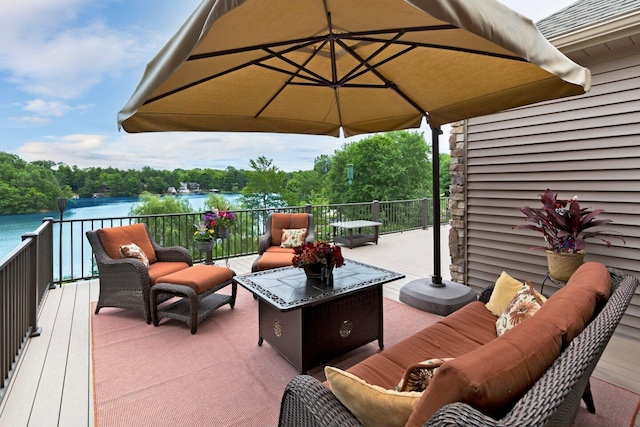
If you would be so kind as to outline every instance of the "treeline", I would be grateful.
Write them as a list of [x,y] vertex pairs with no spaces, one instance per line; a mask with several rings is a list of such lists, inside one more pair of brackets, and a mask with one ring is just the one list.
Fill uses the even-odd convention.
[[[164,194],[169,187],[179,188],[180,183],[195,183],[204,191],[212,189],[243,194],[243,208],[258,208],[272,206],[295,206],[307,203],[316,204],[361,202],[376,200],[403,200],[431,196],[431,174],[430,147],[419,132],[399,131],[376,135],[346,144],[332,155],[323,155],[315,159],[313,169],[286,173],[263,156],[248,161],[250,169],[240,170],[230,167],[226,169],[156,170],[146,166],[140,170],[96,167],[82,168],[44,160],[27,162],[12,154],[0,152],[0,214],[16,214],[56,210],[57,197],[130,196],[137,196],[143,193]],[[440,154],[441,193],[448,196],[450,156],[446,154]],[[349,182],[346,171],[353,169],[353,179]]]

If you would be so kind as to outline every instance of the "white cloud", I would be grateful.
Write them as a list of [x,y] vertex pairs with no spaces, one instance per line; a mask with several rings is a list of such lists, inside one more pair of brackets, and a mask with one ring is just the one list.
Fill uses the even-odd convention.
[[157,169],[173,170],[179,168],[185,169],[202,168],[225,169],[229,166],[239,169],[249,169],[249,160],[262,155],[273,160],[274,165],[285,171],[308,170],[313,168],[313,159],[322,154],[331,154],[345,143],[344,139],[290,135],[235,133],[153,133],[127,134],[123,133],[114,138],[110,138],[104,135],[87,135],[77,134],[60,137],[49,136],[38,141],[28,142],[17,149],[17,154],[27,161],[31,161],[44,159],[84,168],[89,167],[115,167],[121,169],[140,169],[145,166]]
[[57,99],[71,99],[80,97],[87,91],[104,80],[106,75],[116,74],[129,67],[146,61],[149,55],[144,43],[139,43],[132,34],[105,26],[97,16],[84,20],[77,15],[86,8],[95,7],[85,0],[58,0],[54,2],[43,0],[25,0],[17,2],[1,2],[0,7],[0,71],[4,70],[8,76],[7,80],[26,92],[42,97],[49,97]]
[[17,122],[30,123],[39,125],[43,125],[48,124],[52,122],[52,120],[46,117],[44,117],[22,116],[24,117],[11,117],[10,116],[9,121]]
[[35,100],[28,101],[24,108],[25,111],[31,112],[39,116],[47,117],[48,116],[61,117],[72,109],[69,105],[59,102],[53,101],[48,102],[40,99],[33,99]]

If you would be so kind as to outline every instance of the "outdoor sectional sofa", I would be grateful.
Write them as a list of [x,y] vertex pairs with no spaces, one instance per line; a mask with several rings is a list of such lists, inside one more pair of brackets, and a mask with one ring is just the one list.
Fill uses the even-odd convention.
[[[393,346],[364,360],[347,370],[356,379],[347,379],[349,390],[337,394],[358,397],[346,404],[370,420],[369,425],[392,425],[393,418],[394,399],[411,399],[393,391],[409,366],[431,358],[454,357],[438,369],[425,391],[415,397],[415,405],[401,423],[407,426],[571,426],[583,394],[590,410],[589,378],[629,303],[638,284],[638,279],[592,261],[580,267],[566,285],[549,298],[535,314],[497,338],[495,326],[497,318],[484,305],[491,297],[492,288],[488,289],[474,302]],[[286,388],[281,402],[280,426],[362,426],[361,421],[334,394],[329,387],[311,376],[301,375],[294,378]],[[358,401],[362,398],[387,399],[383,401]],[[365,384],[380,386],[378,390]]]

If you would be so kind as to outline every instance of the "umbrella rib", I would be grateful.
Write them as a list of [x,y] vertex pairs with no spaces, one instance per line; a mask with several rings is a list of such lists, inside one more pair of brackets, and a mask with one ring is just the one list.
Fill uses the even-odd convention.
[[[430,48],[444,50],[448,50],[479,55],[511,60],[522,62],[527,62],[526,60],[520,57],[512,55],[497,53],[483,51],[459,47],[417,42],[403,41],[397,41],[393,44],[400,45],[404,45],[408,46]],[[379,39],[371,37],[342,37],[344,38],[361,41],[367,41],[375,43],[382,43],[388,41],[385,39]]]
[[[426,113],[425,109],[418,104],[411,98],[400,89],[394,82],[389,80],[383,75],[374,67],[370,64],[364,62],[363,66],[370,70],[372,74],[379,78],[383,82],[417,110],[421,115],[425,115]],[[338,43],[344,48],[346,52],[353,56],[357,61],[363,61],[363,59],[354,51],[351,48],[341,41]]]
[[332,72],[332,76],[334,92],[334,100],[337,111],[339,126],[344,129],[338,89],[337,85],[337,71],[336,64],[335,47],[336,39],[332,22],[331,17],[331,13],[328,9],[326,0],[323,0],[323,4],[327,21],[328,29],[329,33],[328,35],[330,43],[331,64]]
[[[326,35],[296,39],[237,48],[191,55],[186,61],[190,61],[228,55],[269,48],[292,45],[297,45],[287,50],[295,50],[301,47],[312,45],[322,41],[327,41],[328,35]],[[437,25],[439,26],[418,27],[395,29],[355,32],[344,33],[339,35],[334,35],[334,37],[345,38],[358,38],[369,35],[395,33],[402,32],[409,33],[413,32],[434,31],[459,28],[452,25]],[[373,41],[381,41],[374,38]]]
[[[298,67],[298,71],[295,73],[291,73],[290,72],[291,76],[287,82],[283,84],[280,88],[265,104],[258,112],[253,118],[258,118],[262,113],[279,95],[284,89],[292,80],[295,77],[306,78],[312,80],[310,77],[304,76],[299,75],[300,70],[305,69],[306,65],[314,58],[317,52],[318,51],[314,51],[304,63],[300,65],[293,63]],[[274,68],[272,68],[276,71],[289,73],[285,70]],[[262,66],[264,67],[271,68],[273,67],[267,66],[259,63],[258,66]]]
[[[317,52],[322,48],[322,44],[318,49],[316,49],[312,55],[301,65],[285,57],[280,53],[270,50],[272,49],[265,48],[264,50],[269,53],[287,63],[297,68],[297,72],[295,74],[296,75],[301,78],[305,78],[309,80],[314,80],[307,76],[301,75],[298,73],[302,70],[316,78],[318,82],[326,82],[327,86],[331,83],[329,81],[320,75],[310,70],[305,67],[312,58],[316,56]],[[275,70],[294,75],[293,73],[273,66],[269,66],[265,64],[259,64],[258,65]],[[327,43],[325,42],[323,45]]]
[[[366,61],[367,66],[371,68],[363,70],[352,76],[349,80],[353,80],[366,73],[371,71],[376,68],[379,67],[416,48],[418,46],[408,46],[407,48],[381,61],[375,64],[371,64]],[[346,81],[346,77],[341,81]]]
[[[165,93],[149,99],[142,105],[146,105],[171,95],[201,84],[249,66],[258,64],[274,57],[273,55],[268,55],[237,66],[211,76],[206,77],[172,90]],[[317,43],[319,40],[314,39],[302,44],[291,47],[280,52],[281,54],[300,49]],[[251,50],[255,50],[255,48],[247,49],[236,50],[239,52],[243,52]],[[210,56],[197,55],[202,57],[197,59],[210,58]],[[320,38],[319,41],[325,41],[326,44],[326,38]],[[265,50],[264,46],[257,49]],[[285,45],[290,43],[278,44],[281,45]],[[189,57],[188,61],[193,57]],[[302,78],[304,76],[298,76]]]
[[[363,67],[364,63],[368,63],[375,57],[384,51],[390,45],[401,37],[403,34],[401,31],[392,38],[385,43],[368,57],[362,60],[359,65],[355,67],[348,73],[342,77],[341,82],[347,81],[351,79],[350,76],[356,72],[359,68]],[[353,77],[354,78],[368,71],[364,70]]]

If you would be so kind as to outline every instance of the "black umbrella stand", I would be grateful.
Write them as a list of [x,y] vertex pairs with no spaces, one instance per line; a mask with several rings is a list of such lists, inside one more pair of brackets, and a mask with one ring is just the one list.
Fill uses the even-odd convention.
[[477,299],[476,293],[469,286],[447,280],[443,280],[441,274],[441,235],[440,196],[439,155],[439,137],[442,133],[440,126],[432,128],[432,150],[433,212],[433,242],[434,272],[430,280],[426,278],[413,280],[401,288],[399,297],[400,301],[415,308],[436,314],[445,316],[457,310],[467,304]]

